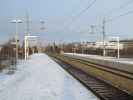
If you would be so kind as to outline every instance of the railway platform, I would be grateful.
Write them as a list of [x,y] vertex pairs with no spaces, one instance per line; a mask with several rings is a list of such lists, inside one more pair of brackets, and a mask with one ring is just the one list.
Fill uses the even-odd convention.
[[104,56],[96,55],[86,54],[72,53],[64,53],[70,55],[71,55],[84,57],[89,58],[97,59],[106,61],[117,62],[124,64],[129,64],[133,65],[133,58],[119,58],[119,59],[116,57],[105,56],[104,58]]
[[0,100],[99,100],[93,93],[86,88],[74,78],[67,72],[62,68],[54,61],[45,54],[35,54],[31,56],[29,60],[25,61],[24,61],[18,65],[17,64],[17,69],[15,73],[12,75],[2,75],[2,77],[0,77]]
[[121,58],[117,59],[116,57],[111,57],[107,56],[105,57],[98,55],[85,54],[71,53],[65,53],[65,55],[72,56],[77,58],[77,57],[82,59],[87,60],[91,62],[96,63],[101,65],[106,66],[113,68],[117,68],[117,69],[125,71],[129,73],[133,74],[133,58]]

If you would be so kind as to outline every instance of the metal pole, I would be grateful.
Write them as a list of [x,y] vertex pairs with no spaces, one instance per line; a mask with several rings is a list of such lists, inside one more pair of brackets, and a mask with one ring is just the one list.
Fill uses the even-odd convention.
[[27,59],[29,55],[28,46],[28,38],[29,37],[25,36],[25,61]]
[[84,43],[83,41],[81,45],[83,46],[81,46],[82,48],[82,54],[84,54]]
[[27,53],[27,59],[29,56],[29,38],[27,38],[26,42],[27,50],[26,55]]
[[18,39],[19,41],[18,36],[18,23],[22,23],[22,21],[16,18],[16,19],[11,21],[11,23],[15,23],[16,24],[15,27],[15,38],[16,48],[15,52],[16,50],[16,61],[18,58],[18,41],[19,43]]
[[103,56],[107,55],[106,54],[105,45],[105,17],[103,20],[103,33],[102,31],[103,35]]
[[27,48],[26,43],[27,45],[26,40],[26,35],[24,38],[25,43],[24,41],[25,49],[25,61],[27,59],[27,55],[26,52]]
[[29,25],[30,23],[29,19],[29,15],[27,11],[26,16],[26,27],[25,40],[25,60],[28,58],[29,54],[28,39],[27,35],[28,36],[30,36],[29,32],[30,33]]
[[18,23],[16,19],[16,39],[15,37],[16,41],[16,60],[18,60],[18,28],[17,30],[18,26],[17,23]]
[[120,46],[119,48],[120,44],[119,46],[120,42],[119,44],[120,40],[119,42],[119,37],[117,37],[117,50],[118,48],[117,52],[117,56],[118,60],[120,57]]

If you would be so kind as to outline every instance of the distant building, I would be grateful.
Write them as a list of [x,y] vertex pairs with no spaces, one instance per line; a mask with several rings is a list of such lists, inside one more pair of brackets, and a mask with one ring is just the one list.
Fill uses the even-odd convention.
[[[103,42],[88,42],[86,46],[86,48],[88,48],[99,49],[97,48],[102,49],[103,47]],[[110,49],[114,50],[118,48],[118,46],[117,42],[107,42],[106,41],[105,46],[106,49]],[[121,44],[120,42],[119,47],[121,50],[124,48],[124,44],[122,43]]]
[[123,45],[124,49],[133,48],[133,40],[124,40],[120,41]]

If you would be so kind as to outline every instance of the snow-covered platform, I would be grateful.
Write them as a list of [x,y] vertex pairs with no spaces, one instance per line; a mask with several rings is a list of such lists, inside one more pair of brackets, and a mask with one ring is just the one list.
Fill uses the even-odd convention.
[[44,54],[35,54],[31,56],[29,60],[25,61],[24,61],[17,66],[17,71],[12,75],[2,75],[0,78],[0,100],[98,100],[98,99],[94,94],[89,91],[80,83],[69,74],[63,69],[55,62],[46,55]]
[[107,66],[116,68],[127,71],[133,73],[133,59],[125,58],[121,58],[117,59],[116,57],[109,57],[107,56],[105,57],[97,55],[85,54],[71,53],[65,53],[65,55],[67,55],[75,57],[79,57],[86,60],[90,61],[94,63],[96,63]]
[[119,62],[125,64],[132,64],[133,66],[133,58],[119,58],[119,59],[115,57],[111,57],[107,56],[104,57],[104,56],[97,55],[85,54],[71,53],[66,53],[64,54],[72,55],[85,57],[90,58],[98,59],[102,60],[100,59],[110,61]]

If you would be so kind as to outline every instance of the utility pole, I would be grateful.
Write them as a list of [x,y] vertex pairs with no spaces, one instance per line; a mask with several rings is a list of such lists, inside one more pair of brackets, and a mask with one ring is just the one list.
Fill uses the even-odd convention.
[[26,13],[26,31],[24,39],[25,43],[24,42],[25,46],[25,61],[28,57],[29,51],[29,46],[28,48],[29,44],[27,36],[29,36],[29,15],[30,14]]
[[106,56],[106,52],[105,41],[106,36],[105,31],[105,24],[106,22],[104,17],[103,22],[102,30],[103,40],[103,56]]
[[120,56],[120,40],[118,36],[117,38],[117,57],[119,60]]
[[16,23],[16,33],[15,37],[16,45],[16,61],[18,58],[18,39],[19,41],[18,36],[18,29],[17,20]]
[[18,33],[18,23],[22,23],[22,21],[21,20],[16,18],[16,19],[11,21],[11,23],[15,23],[15,40],[16,44],[15,42],[16,46],[16,61],[18,58],[18,47],[19,43],[17,42],[19,42]]
[[29,34],[30,29],[29,26],[30,21],[29,20],[29,15],[27,11],[26,16],[26,34],[24,34],[28,36]]

